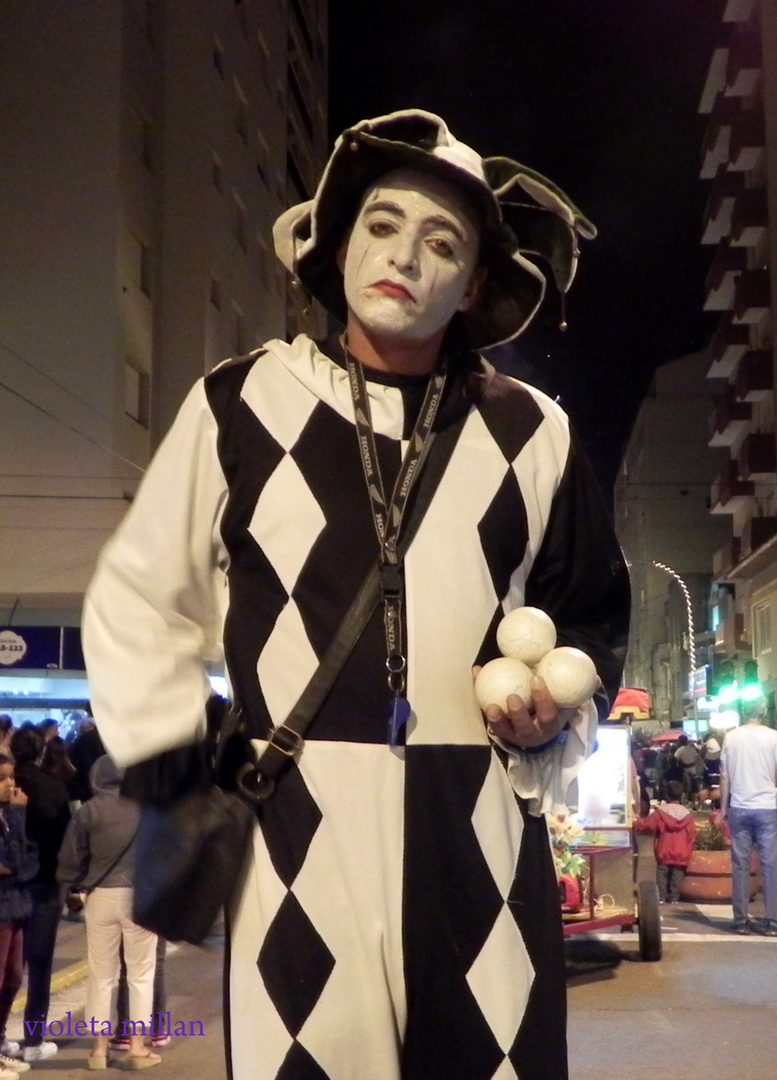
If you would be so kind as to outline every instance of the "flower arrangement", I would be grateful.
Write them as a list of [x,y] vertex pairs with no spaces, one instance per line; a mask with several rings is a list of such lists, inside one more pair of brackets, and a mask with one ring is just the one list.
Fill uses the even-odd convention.
[[558,875],[566,874],[579,876],[584,866],[584,858],[573,851],[573,843],[584,831],[572,820],[563,816],[548,816],[548,824],[551,847],[556,868]]
[[726,851],[729,847],[725,831],[722,826],[711,821],[697,826],[694,844],[694,850],[705,851]]

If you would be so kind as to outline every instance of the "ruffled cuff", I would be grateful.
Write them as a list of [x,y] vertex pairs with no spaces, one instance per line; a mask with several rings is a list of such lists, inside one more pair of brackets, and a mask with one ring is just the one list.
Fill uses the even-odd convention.
[[592,699],[573,712],[563,738],[550,741],[545,749],[538,752],[529,753],[492,735],[492,740],[508,754],[507,775],[516,794],[528,802],[529,813],[536,817],[543,814],[564,815],[571,813],[567,801],[570,788],[585,761],[595,749],[598,720],[595,704]]

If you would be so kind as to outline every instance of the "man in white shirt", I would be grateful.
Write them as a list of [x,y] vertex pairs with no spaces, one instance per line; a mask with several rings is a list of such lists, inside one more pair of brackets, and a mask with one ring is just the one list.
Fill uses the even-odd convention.
[[[726,734],[721,757],[721,815],[729,822],[732,858],[732,892],[734,919],[731,929],[735,933],[748,934],[755,929],[767,936],[777,937],[777,731],[761,725],[767,709],[762,701],[745,706],[744,723]],[[750,863],[753,845],[759,855],[766,917],[762,924],[754,925],[748,917]]]

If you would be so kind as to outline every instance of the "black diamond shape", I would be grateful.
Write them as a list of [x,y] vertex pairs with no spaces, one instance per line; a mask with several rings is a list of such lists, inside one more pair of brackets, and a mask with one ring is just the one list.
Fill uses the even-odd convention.
[[276,1080],[329,1080],[328,1075],[299,1043],[295,1041],[290,1048],[280,1069],[276,1075]]
[[322,813],[310,793],[298,768],[294,764],[279,780],[280,790],[277,797],[266,800],[262,805],[260,823],[274,869],[286,887],[290,888],[304,862],[309,846],[322,818]]
[[484,422],[508,462],[513,462],[520,451],[534,435],[544,419],[543,414],[533,397],[526,389],[498,372],[490,381],[479,407]]
[[315,1005],[334,967],[335,960],[292,892],[286,896],[269,928],[257,961],[257,965],[271,999],[290,1034],[296,1037]]
[[528,537],[528,526],[525,507],[517,479],[512,469],[508,469],[503,481],[478,525],[482,548],[498,600],[502,600],[507,594],[511,576],[524,558]]

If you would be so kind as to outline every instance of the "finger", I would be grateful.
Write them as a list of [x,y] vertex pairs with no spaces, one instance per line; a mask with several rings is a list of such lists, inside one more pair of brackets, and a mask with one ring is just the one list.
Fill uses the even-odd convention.
[[540,676],[534,676],[531,683],[531,687],[535,714],[540,724],[554,723],[558,716],[558,707],[551,697],[545,682]]

